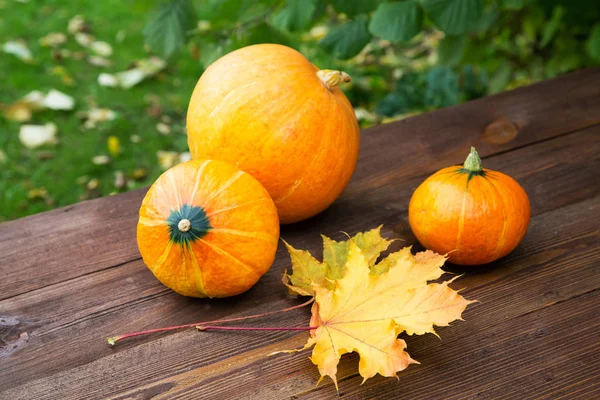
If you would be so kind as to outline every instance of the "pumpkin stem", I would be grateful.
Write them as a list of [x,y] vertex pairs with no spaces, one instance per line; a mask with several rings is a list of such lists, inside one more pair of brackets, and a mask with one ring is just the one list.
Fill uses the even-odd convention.
[[471,147],[470,153],[467,157],[463,165],[465,170],[472,172],[479,172],[483,171],[481,159],[476,150],[474,147]]
[[351,80],[350,76],[344,72],[340,71],[324,69],[317,71],[317,75],[329,90],[333,90],[336,87],[343,82],[350,82]]
[[191,228],[191,224],[190,220],[186,219],[181,219],[178,223],[178,229],[182,232],[188,232]]

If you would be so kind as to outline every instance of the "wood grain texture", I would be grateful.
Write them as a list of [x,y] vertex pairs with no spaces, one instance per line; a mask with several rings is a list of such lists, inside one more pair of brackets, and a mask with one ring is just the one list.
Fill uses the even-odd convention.
[[[350,188],[373,189],[388,185],[391,180],[397,183],[416,176],[429,174],[440,168],[463,161],[471,145],[475,145],[483,158],[600,123],[600,113],[591,111],[600,109],[600,97],[597,89],[600,85],[600,68],[594,68],[505,93],[363,131],[359,163]],[[0,272],[3,278],[0,282],[0,300],[139,258],[134,232],[139,205],[145,193],[143,188],[114,198],[88,201],[40,215],[0,224]],[[64,249],[65,253],[80,256],[66,258],[54,250],[58,248]],[[298,226],[309,228],[315,223],[312,219]],[[25,257],[20,250],[26,242],[29,254]],[[98,251],[96,243],[103,243],[103,251]],[[332,231],[347,229],[339,224]],[[346,192],[341,199],[349,198]],[[18,263],[19,268],[10,268]]]
[[[510,256],[482,268],[469,268],[455,287],[466,287],[465,296],[482,301],[466,310],[465,321],[440,330],[443,342],[431,335],[407,338],[410,354],[423,363],[401,372],[399,381],[377,377],[360,386],[355,356],[343,356],[338,372],[343,398],[560,398],[598,398],[599,347],[597,302],[600,283],[600,139],[600,90],[600,68],[392,124],[364,131],[363,148],[356,176],[342,197],[329,210],[304,223],[283,227],[282,236],[296,247],[320,254],[320,232],[342,240],[341,230],[352,233],[385,224],[384,235],[404,239],[403,245],[416,244],[406,222],[407,203],[415,187],[434,169],[463,161],[471,142],[479,146],[487,168],[498,169],[516,178],[530,195],[534,217],[525,241]],[[250,314],[281,308],[300,302],[287,296],[279,280],[290,260],[281,245],[271,271],[250,291],[233,299],[203,300],[182,298],[160,285],[141,262],[135,242],[137,212],[144,190],[92,201],[0,225],[0,381],[0,399],[187,398],[226,399],[332,398],[335,391],[329,381],[315,388],[318,373],[305,354],[264,356],[271,351],[301,346],[307,335],[285,332],[237,333],[202,333],[191,330],[130,340],[110,349],[103,340],[104,336],[154,327]],[[307,323],[309,310],[299,310],[257,321],[253,325],[301,326]],[[551,97],[560,90],[566,95]]]

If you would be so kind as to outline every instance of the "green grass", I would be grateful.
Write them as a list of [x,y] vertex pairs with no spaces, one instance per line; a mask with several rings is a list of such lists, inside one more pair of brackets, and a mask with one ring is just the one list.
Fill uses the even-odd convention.
[[[81,200],[150,185],[162,171],[157,161],[156,151],[161,150],[187,151],[187,144],[183,129],[186,108],[193,88],[202,71],[200,64],[187,54],[177,57],[166,70],[128,90],[102,87],[96,81],[101,72],[115,72],[125,70],[135,60],[149,57],[143,46],[142,33],[147,14],[146,3],[109,0],[98,1],[82,0],[75,1],[61,0],[21,3],[13,1],[0,0],[0,43],[15,39],[24,39],[33,53],[34,63],[28,64],[11,55],[0,53],[0,103],[8,105],[33,90],[49,91],[52,87],[74,97],[77,104],[74,111],[45,111],[34,114],[31,124],[51,122],[57,124],[59,143],[30,150],[22,145],[18,137],[20,124],[0,116],[0,149],[6,154],[6,160],[0,163],[0,221],[16,218],[77,202]],[[109,42],[113,46],[112,66],[105,68],[95,67],[83,60],[65,59],[59,62],[53,58],[51,49],[40,45],[38,40],[50,32],[67,32],[68,20],[78,14],[84,15],[96,39]],[[116,120],[100,123],[93,129],[85,130],[77,113],[89,109],[92,105],[113,110],[119,114]],[[167,136],[158,133],[155,127],[161,118],[148,115],[148,95],[158,96],[163,115],[171,116],[173,131]],[[122,152],[107,165],[96,165],[91,162],[95,155],[108,155],[107,140],[109,136],[119,137]],[[116,189],[114,183],[115,171],[123,171],[130,180],[125,188]],[[52,70],[61,65],[74,79],[73,85],[67,85]],[[90,54],[68,34],[69,40],[61,47]],[[130,177],[139,167],[149,171],[145,178],[137,180]],[[49,193],[43,198],[36,198],[32,190],[43,188]],[[98,179],[99,185],[97,189],[90,190],[85,183],[91,179]],[[129,138],[137,134],[141,139],[140,143],[133,143]],[[125,36],[121,43],[117,41],[117,35],[121,30]]]

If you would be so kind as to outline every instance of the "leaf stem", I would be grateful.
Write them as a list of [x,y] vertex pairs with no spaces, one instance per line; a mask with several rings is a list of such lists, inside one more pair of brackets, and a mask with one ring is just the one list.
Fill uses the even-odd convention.
[[241,331],[303,331],[314,330],[318,328],[318,326],[300,327],[247,327],[225,326],[204,326],[202,325],[195,328],[200,331],[215,330]]
[[158,328],[126,334],[109,337],[106,339],[111,346],[113,346],[119,341],[125,339],[149,334],[176,330],[201,326],[208,324],[212,324],[230,322],[252,319],[285,312],[304,307],[310,304],[315,300],[312,297],[311,299],[302,304],[278,310],[242,317],[233,318],[199,322],[161,328]]

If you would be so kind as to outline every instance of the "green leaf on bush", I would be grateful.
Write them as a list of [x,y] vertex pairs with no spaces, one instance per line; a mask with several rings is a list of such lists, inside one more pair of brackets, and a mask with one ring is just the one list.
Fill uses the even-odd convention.
[[422,73],[410,72],[406,72],[395,84],[396,88],[394,92],[387,95],[379,102],[376,109],[377,113],[390,117],[402,114],[416,110],[421,110],[424,106],[425,87],[426,83]]
[[588,55],[595,61],[600,62],[600,23],[596,23],[593,27],[590,35],[586,43],[586,50]]
[[371,36],[367,28],[368,18],[364,15],[359,15],[353,20],[335,27],[320,41],[320,45],[333,56],[340,59],[348,59],[357,55],[371,40]]
[[552,17],[548,23],[544,27],[542,34],[542,40],[540,43],[540,48],[542,49],[548,45],[552,40],[556,34],[560,25],[562,18],[565,14],[565,9],[560,6],[554,8],[552,12]]
[[421,31],[423,20],[423,14],[422,10],[416,1],[412,0],[399,2],[383,3],[378,6],[373,16],[369,25],[369,29],[372,34],[386,40],[395,41],[407,41]]
[[144,37],[147,44],[155,51],[164,57],[168,57],[177,51],[187,40],[189,31],[194,28],[197,22],[196,14],[193,6],[191,0],[172,0],[162,5],[155,13],[152,13],[144,30]]
[[481,97],[486,95],[487,83],[487,75],[485,69],[478,68],[471,65],[463,65],[461,73],[461,89],[463,93],[463,97],[461,100],[465,101]]
[[349,16],[354,16],[359,14],[366,13],[373,11],[377,6],[380,2],[380,0],[331,0],[331,3],[335,11],[339,13],[343,13]]
[[425,105],[428,106],[438,108],[450,106],[458,103],[459,88],[458,85],[458,76],[448,67],[434,67],[428,72],[426,77],[427,85],[425,93]]
[[283,30],[290,31],[300,31],[306,29],[311,23],[318,10],[318,0],[287,0],[284,7],[277,11],[272,17],[272,22],[274,26]]
[[504,9],[511,10],[519,10],[523,8],[529,1],[527,0],[502,0],[502,6]]
[[494,73],[490,78],[489,83],[488,90],[489,94],[493,94],[498,93],[504,90],[510,81],[513,71],[513,69],[509,62],[504,62]]
[[470,32],[475,28],[481,17],[483,12],[484,0],[421,0],[423,7],[432,21],[444,32],[451,35],[458,35]]
[[542,35],[542,39],[540,44],[540,48],[544,48],[554,37],[559,27],[565,12],[565,10],[562,6],[558,6],[554,8],[553,13],[551,19],[544,27]]
[[493,4],[486,9],[472,31],[479,33],[484,33],[488,31],[496,21],[499,16],[498,8]]
[[452,36],[448,35],[443,38],[439,44],[438,49],[438,63],[442,65],[454,66],[460,63],[463,56],[466,43],[466,36]]

